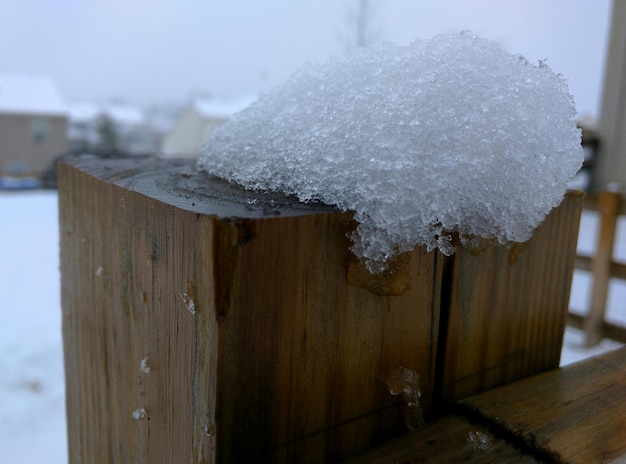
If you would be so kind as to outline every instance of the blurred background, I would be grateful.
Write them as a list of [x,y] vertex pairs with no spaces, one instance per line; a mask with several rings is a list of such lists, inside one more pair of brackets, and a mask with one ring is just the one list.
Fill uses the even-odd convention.
[[[211,131],[264,92],[271,91],[306,62],[322,62],[358,46],[369,46],[382,41],[405,44],[446,32],[470,31],[532,61],[542,60],[565,77],[575,101],[586,154],[585,168],[576,180],[576,186],[593,192],[621,189],[621,174],[626,180],[626,164],[618,154],[616,133],[624,100],[624,29],[626,12],[622,0],[471,0],[177,0],[19,0],[0,0],[0,257],[0,461],[10,463],[67,462],[60,316],[55,162],[62,158],[126,156],[196,157]],[[619,345],[604,336],[588,344],[583,327],[593,291],[593,276],[581,258],[572,289],[572,320],[565,339],[564,363]],[[602,219],[591,202],[582,219],[579,252],[590,260],[599,241],[597,230]],[[612,277],[605,292],[607,321],[624,325],[625,281]],[[626,224],[623,216],[616,219],[614,260],[626,262]]]
[[368,46],[385,40],[399,45],[447,32],[466,30],[500,43],[507,51],[523,55],[532,62],[544,59],[554,71],[566,77],[580,117],[589,123],[598,118],[609,24],[611,0],[561,0],[466,1],[460,0],[298,0],[229,1],[225,0],[138,0],[84,1],[2,0],[2,25],[0,35],[0,99],[12,94],[12,102],[1,102],[0,111],[45,116],[30,122],[29,130],[37,145],[37,153],[12,159],[0,154],[0,172],[6,176],[39,176],[56,156],[83,151],[174,156],[197,156],[212,127],[244,107],[261,94],[275,88],[304,63],[324,61],[357,46]]

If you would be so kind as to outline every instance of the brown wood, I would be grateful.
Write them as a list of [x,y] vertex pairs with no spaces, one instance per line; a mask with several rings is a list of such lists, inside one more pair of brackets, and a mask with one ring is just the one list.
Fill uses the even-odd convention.
[[622,462],[626,461],[626,347],[591,359],[539,375],[461,401],[465,407],[518,437],[538,450],[551,456],[556,461],[576,464]]
[[477,255],[465,250],[455,253],[450,288],[448,324],[446,341],[445,360],[438,360],[444,369],[442,395],[447,403],[539,372],[558,367],[564,330],[567,320],[569,296],[576,252],[577,234],[582,202],[580,193],[569,193],[559,208],[554,210],[538,228],[529,242],[509,249],[505,247],[492,247]]
[[[355,227],[350,215],[322,205],[304,205],[286,196],[243,191],[193,169],[193,162],[153,160],[78,161],[59,166],[63,327],[66,374],[70,462],[324,462],[350,457],[429,418],[434,402],[451,401],[558,365],[569,292],[581,198],[572,194],[551,214],[528,245],[459,253],[450,258],[419,248],[399,258],[388,275],[371,279],[350,254],[347,236]],[[417,399],[416,377],[422,397]]]
[[[583,207],[585,210],[598,211],[598,202],[599,194],[586,194],[583,203]],[[620,202],[619,215],[626,215],[626,202]]]
[[[292,199],[241,192],[202,174],[189,174],[189,164],[110,162],[102,163],[84,162],[60,166],[60,214],[62,227],[63,325],[66,360],[70,462],[228,462],[274,460],[285,462],[315,462],[350,455],[404,430],[404,399],[391,395],[382,378],[389,369],[403,367],[417,372],[423,396],[421,405],[427,412],[431,394],[437,341],[440,274],[437,254],[415,250],[406,268],[412,284],[401,296],[381,296],[347,283],[349,216],[327,207],[299,205]],[[207,185],[230,191],[217,201],[202,191]],[[177,207],[171,207],[170,192],[176,197]],[[149,367],[149,373],[141,370],[142,361]],[[212,201],[219,213],[210,213]]]
[[608,292],[612,271],[613,251],[617,218],[619,214],[621,195],[616,192],[603,192],[598,197],[598,212],[600,216],[600,222],[596,252],[591,261],[590,268],[593,278],[589,312],[584,324],[586,339],[585,343],[588,348],[596,345],[602,340],[602,326],[605,316]]
[[415,431],[393,439],[361,455],[346,461],[345,464],[368,464],[413,463],[427,464],[454,463],[478,464],[507,463],[516,464],[541,462],[531,455],[527,454],[501,438],[495,436],[485,427],[479,424],[473,423],[460,416],[449,415],[427,424]]
[[[626,327],[621,326],[604,321],[602,322],[602,334],[603,338],[608,338],[626,344]],[[567,324],[572,327],[582,330],[585,322],[585,317],[579,314],[570,312],[568,315],[568,320]]]
[[[613,252],[618,216],[626,214],[626,202],[622,201],[621,195],[614,192],[605,192],[597,196],[589,196],[585,198],[584,209],[598,211],[600,215],[598,243],[595,245],[598,251],[596,256],[577,255],[575,267],[580,270],[591,272],[593,279],[592,294],[589,308],[584,308],[587,313],[583,316],[571,311],[568,318],[568,325],[584,330],[586,338],[585,343],[588,347],[598,344],[602,338],[608,338],[626,343],[626,327],[610,323],[605,320],[606,307],[608,299],[608,294],[611,278],[626,279],[626,265],[613,261]],[[574,311],[582,308],[572,308]]]

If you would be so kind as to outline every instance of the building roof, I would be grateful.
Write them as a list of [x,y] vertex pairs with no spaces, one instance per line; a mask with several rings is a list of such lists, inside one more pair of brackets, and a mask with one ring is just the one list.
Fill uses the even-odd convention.
[[49,77],[33,75],[0,73],[0,113],[35,114],[47,115],[45,114],[65,115],[67,111],[60,93],[54,82]]
[[122,102],[104,102],[100,103],[86,102],[75,102],[68,105],[70,120],[77,122],[92,122],[102,115],[106,115],[119,124],[130,126],[136,126],[145,123],[145,115],[142,109],[134,105]]
[[228,119],[234,114],[242,110],[254,102],[258,98],[255,96],[242,96],[242,97],[231,99],[230,100],[202,97],[195,98],[192,104],[198,113],[202,116],[206,118]]

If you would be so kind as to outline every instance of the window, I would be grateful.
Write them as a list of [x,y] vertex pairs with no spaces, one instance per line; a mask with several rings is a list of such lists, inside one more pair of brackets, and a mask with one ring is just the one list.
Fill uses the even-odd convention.
[[28,163],[21,161],[13,162],[9,162],[4,166],[4,170],[7,174],[12,175],[19,175],[28,172]]
[[36,118],[31,120],[31,135],[32,139],[35,144],[44,144],[48,137],[49,129],[49,125],[47,120],[43,118]]

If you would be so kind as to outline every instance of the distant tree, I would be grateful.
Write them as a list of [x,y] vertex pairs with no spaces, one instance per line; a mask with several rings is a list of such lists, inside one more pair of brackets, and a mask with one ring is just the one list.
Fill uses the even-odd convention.
[[97,149],[105,153],[113,154],[120,152],[120,137],[114,120],[110,116],[105,113],[101,113],[98,117],[96,123],[96,132],[98,140],[97,145]]
[[379,34],[379,24],[376,19],[377,11],[377,7],[376,0],[351,0],[347,10],[345,31],[343,40],[348,47],[366,47],[371,45],[377,41]]

